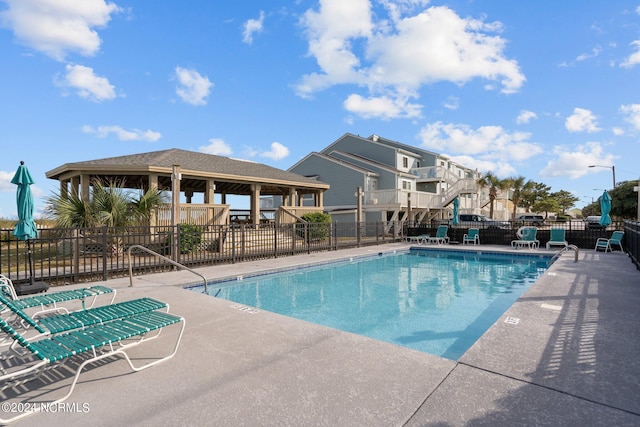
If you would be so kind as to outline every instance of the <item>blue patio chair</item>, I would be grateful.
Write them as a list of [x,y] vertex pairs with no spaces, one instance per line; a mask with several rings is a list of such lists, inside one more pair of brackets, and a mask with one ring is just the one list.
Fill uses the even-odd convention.
[[536,239],[537,233],[537,227],[521,227],[516,233],[518,240],[512,240],[511,244],[512,248],[517,249],[526,245],[529,249],[533,249],[539,247],[539,240]]
[[475,228],[470,228],[467,233],[463,235],[463,239],[462,243],[464,244],[471,243],[475,245],[480,243],[479,238],[479,229]]
[[624,231],[614,231],[609,239],[603,238],[598,238],[595,246],[594,251],[598,251],[598,249],[604,249],[605,252],[609,251],[613,251],[612,245],[618,245],[621,251],[624,251],[621,242],[624,236]]
[[565,239],[565,229],[561,228],[551,228],[550,231],[550,240],[546,244],[546,249],[550,249],[551,246],[562,246],[567,249],[569,243]]
[[[9,350],[3,356],[3,361],[10,361],[0,372],[0,390],[13,389],[18,400],[25,389],[21,385],[39,377],[44,372],[61,368],[57,374],[50,376],[52,382],[65,377],[70,371],[74,374],[67,394],[55,400],[43,402],[36,406],[26,404],[27,398],[17,408],[25,407],[25,411],[7,419],[1,417],[0,422],[4,425],[37,412],[44,407],[54,406],[70,397],[84,368],[88,365],[115,357],[123,357],[133,371],[142,370],[172,358],[177,352],[183,334],[185,322],[183,318],[166,312],[152,311],[71,331],[65,333],[27,339],[10,325],[5,319],[0,318],[0,335],[13,342]],[[158,333],[172,325],[180,326],[173,349],[169,353],[140,366],[134,365],[127,351],[131,348],[147,340],[140,339],[150,332]],[[77,363],[65,363],[73,359]],[[77,365],[74,373],[71,369]]]
[[425,243],[431,243],[442,244],[447,243],[449,242],[449,238],[447,235],[448,230],[448,226],[446,225],[440,225],[438,228],[435,236],[426,238]]

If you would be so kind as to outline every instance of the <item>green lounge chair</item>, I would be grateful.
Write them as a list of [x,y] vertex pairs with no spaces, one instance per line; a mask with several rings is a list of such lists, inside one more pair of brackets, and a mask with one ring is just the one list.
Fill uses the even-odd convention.
[[436,235],[432,237],[428,237],[425,239],[425,243],[431,243],[442,244],[447,243],[449,242],[449,238],[447,235],[448,230],[448,226],[444,225],[440,225],[437,230]]
[[479,238],[479,229],[475,228],[470,228],[467,233],[463,235],[463,239],[462,243],[465,244],[471,244],[471,243],[475,245],[480,243]]
[[517,249],[526,245],[529,249],[533,249],[539,247],[539,240],[536,239],[537,233],[537,227],[521,227],[516,233],[518,240],[512,240],[511,244],[512,248]]
[[550,231],[550,240],[546,244],[546,249],[550,249],[551,246],[562,246],[567,249],[569,243],[565,239],[565,229],[561,228],[551,228]]
[[598,251],[598,249],[604,249],[605,252],[609,251],[613,251],[612,245],[619,245],[620,250],[624,252],[621,242],[624,236],[624,231],[614,231],[609,239],[603,238],[598,238],[595,246],[594,251]]
[[81,329],[92,325],[125,318],[135,315],[163,309],[168,312],[168,304],[148,297],[97,307],[70,312],[65,309],[61,314],[60,309],[54,308],[39,312],[31,316],[19,308],[11,301],[0,295],[0,310],[4,306],[15,315],[25,329],[31,327],[44,335],[65,332],[75,329]]
[[[25,388],[24,384],[38,377],[42,372],[62,368],[58,375],[50,376],[55,380],[66,375],[74,364],[65,362],[75,361],[77,365],[69,390],[64,396],[34,405],[27,405],[27,397],[16,408],[23,407],[27,410],[7,419],[0,417],[0,423],[5,424],[25,417],[39,411],[44,407],[54,406],[70,397],[84,368],[88,365],[117,356],[125,359],[133,371],[139,371],[170,359],[176,354],[184,331],[185,322],[182,317],[159,311],[153,311],[147,313],[139,314],[120,320],[116,320],[60,334],[47,336],[43,338],[28,340],[19,333],[4,319],[0,317],[0,334],[13,341],[11,349],[0,361],[0,390],[13,389],[18,400]],[[170,353],[140,366],[135,366],[126,351],[148,340],[141,339],[150,332],[156,332],[155,338],[166,328],[172,325],[180,326],[174,346]]]
[[28,296],[29,297],[18,297],[12,282],[7,276],[0,275],[0,294],[14,301],[17,307],[21,309],[35,308],[39,307],[42,311],[51,306],[59,308],[62,303],[79,300],[84,308],[92,308],[99,295],[111,295],[110,305],[115,300],[116,290],[105,286],[97,285],[92,287],[54,292],[49,292],[45,294]]

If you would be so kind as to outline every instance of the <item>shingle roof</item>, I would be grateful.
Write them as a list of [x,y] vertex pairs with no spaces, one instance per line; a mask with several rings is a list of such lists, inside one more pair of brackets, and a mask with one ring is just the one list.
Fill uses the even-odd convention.
[[[226,157],[183,150],[172,149],[65,164],[46,173],[47,178],[60,179],[64,176],[77,171],[103,176],[111,174],[115,176],[120,175],[145,175],[149,173],[171,174],[173,165],[179,165],[184,178],[209,178],[218,181],[243,183],[245,186],[251,183],[260,184],[269,184],[277,186],[290,186],[320,189],[327,189],[329,185],[319,181],[259,163],[233,159]],[[247,190],[243,190],[240,194],[244,194]]]

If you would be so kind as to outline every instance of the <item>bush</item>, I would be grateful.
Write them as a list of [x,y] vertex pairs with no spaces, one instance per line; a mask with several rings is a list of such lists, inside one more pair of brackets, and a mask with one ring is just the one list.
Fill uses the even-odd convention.
[[[181,254],[191,253],[197,250],[202,241],[202,235],[203,231],[201,227],[197,225],[189,224],[179,224],[179,249]],[[171,234],[167,236],[167,247],[170,253],[172,245],[172,236]]]
[[[321,212],[310,213],[304,214],[301,218],[309,223],[308,230],[308,235],[307,237],[308,241],[320,241],[328,238],[330,233],[331,217],[329,214],[325,214]],[[303,232],[301,230],[299,233]]]

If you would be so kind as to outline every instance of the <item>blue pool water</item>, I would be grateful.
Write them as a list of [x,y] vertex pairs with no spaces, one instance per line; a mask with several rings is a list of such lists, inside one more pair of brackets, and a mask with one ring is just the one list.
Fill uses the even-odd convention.
[[548,267],[550,257],[494,254],[464,253],[453,251],[413,250],[406,253],[383,255],[237,280],[209,285],[209,294],[235,302],[384,341],[455,360],[463,354]]

